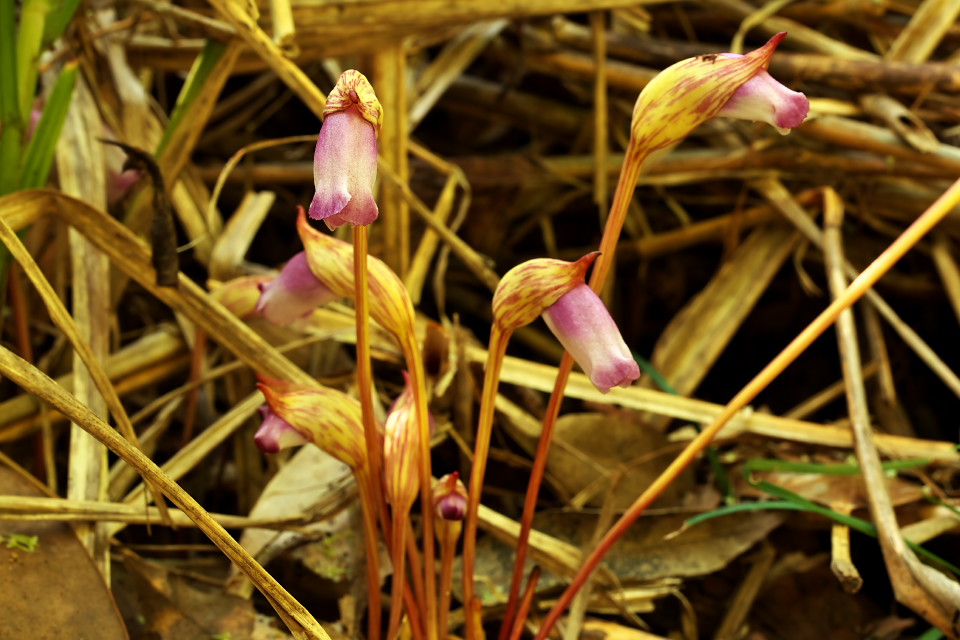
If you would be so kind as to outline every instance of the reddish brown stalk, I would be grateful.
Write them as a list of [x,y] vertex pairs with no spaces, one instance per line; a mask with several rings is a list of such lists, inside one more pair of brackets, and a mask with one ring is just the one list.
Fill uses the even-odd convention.
[[185,400],[183,414],[183,426],[180,445],[183,449],[192,440],[201,388],[199,383],[203,376],[203,366],[206,353],[207,335],[205,329],[197,327],[195,335],[194,348],[191,353],[190,362],[189,382],[192,386]]
[[369,601],[368,640],[379,640],[381,621],[381,605],[377,543],[377,514],[385,514],[380,482],[381,474],[381,463],[380,441],[373,407],[373,384],[369,337],[368,277],[367,268],[368,238],[366,226],[360,225],[353,228],[356,325],[356,337],[358,392],[361,405],[370,479],[366,497],[361,493],[362,502],[370,499],[370,504],[364,506],[365,535],[369,538],[367,556]]
[[387,640],[394,640],[397,636],[403,608],[401,595],[405,587],[405,556],[405,546],[406,528],[403,522],[409,515],[409,509],[405,512],[396,509],[393,514],[391,551],[393,562],[393,578],[392,595],[387,636]]
[[373,489],[374,483],[367,469],[355,470],[360,499],[364,532],[367,577],[369,597],[368,626],[368,638],[379,638],[381,619],[381,606],[379,575],[379,553],[377,531],[377,517],[374,504]]
[[535,640],[544,640],[579,590],[584,585],[609,549],[644,511],[709,444],[726,423],[762,391],[817,338],[833,324],[841,312],[858,300],[911,248],[960,201],[960,180],[958,180],[943,194],[881,254],[822,312],[728,403],[712,423],[699,434],[637,499],[605,535],[586,559],[578,572],[548,614]]
[[[507,604],[498,640],[507,640],[508,633],[513,626],[513,618],[519,594],[537,500],[542,482],[554,430],[568,379],[574,363],[573,359],[566,351],[558,367],[558,373],[543,422],[543,426],[528,483]],[[599,293],[603,287],[605,279],[613,263],[616,248],[643,163],[649,154],[638,149],[632,137],[617,186],[600,246],[600,254],[594,265],[589,284],[593,290]]]
[[473,463],[468,490],[465,520],[463,552],[463,588],[465,608],[467,615],[466,627],[467,631],[467,640],[479,640],[476,636],[476,630],[479,626],[479,621],[472,618],[480,612],[472,606],[474,599],[474,586],[473,582],[475,563],[476,539],[479,505],[490,443],[499,375],[511,333],[503,333],[495,322],[491,331],[483,390],[481,400]]
[[406,541],[406,547],[410,569],[413,580],[414,593],[416,597],[416,601],[421,604],[425,602],[425,590],[423,580],[423,569],[416,543],[416,537],[413,531],[412,523],[407,519],[406,526],[407,530]]
[[22,281],[19,272],[18,264],[12,263],[8,271],[10,302],[13,317],[17,346],[23,359],[31,363],[34,361],[31,341],[30,340],[27,301],[23,291]]
[[437,640],[437,597],[435,568],[434,531],[432,501],[432,478],[429,418],[427,406],[426,381],[423,365],[416,339],[412,331],[401,338],[401,347],[404,353],[415,401],[419,435],[420,454],[421,512],[423,528],[423,567],[425,598],[425,628],[427,640]]
[[541,571],[539,566],[535,566],[531,572],[527,585],[519,606],[516,619],[508,640],[519,640],[523,630],[525,621],[531,607],[536,588],[540,575]]
[[439,525],[440,530],[441,566],[439,620],[438,628],[442,638],[446,638],[451,598],[451,589],[454,559],[456,551],[457,542],[462,525],[460,522],[451,522],[440,520]]

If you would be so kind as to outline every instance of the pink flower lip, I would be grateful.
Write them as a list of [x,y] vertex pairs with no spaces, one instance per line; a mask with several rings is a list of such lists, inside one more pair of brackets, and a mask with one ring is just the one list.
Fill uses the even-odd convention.
[[309,441],[288,423],[266,406],[262,406],[259,410],[264,420],[254,436],[255,445],[264,453],[276,453],[285,448],[304,444]]
[[639,368],[612,318],[601,300],[589,286],[582,284],[567,293],[542,314],[550,329],[601,392],[606,393],[615,386],[627,387],[640,376]]
[[[785,134],[802,123],[809,113],[810,103],[803,93],[791,90],[772,77],[764,68],[745,83],[741,85],[720,111],[718,116],[765,122],[775,127],[781,134]],[[731,58],[742,57],[737,54],[725,53],[720,55]]]
[[282,326],[286,325],[310,314],[314,309],[339,298],[311,272],[305,252],[300,252],[288,261],[279,274],[272,281],[259,284],[261,294],[256,306],[256,311],[262,314],[271,323]]
[[309,216],[314,219],[323,219],[331,229],[346,223],[356,225],[368,225],[377,219],[379,213],[372,191],[376,179],[377,163],[377,147],[376,130],[362,115],[358,106],[354,104],[341,111],[337,111],[326,116],[318,138],[314,159],[315,194],[309,208]]

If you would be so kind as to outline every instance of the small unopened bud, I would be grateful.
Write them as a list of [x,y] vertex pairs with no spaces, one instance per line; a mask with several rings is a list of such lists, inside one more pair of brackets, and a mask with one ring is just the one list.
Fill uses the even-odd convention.
[[467,493],[464,485],[459,479],[459,472],[454,472],[443,476],[433,488],[433,499],[436,515],[443,520],[454,521],[461,521],[465,516],[467,504]]

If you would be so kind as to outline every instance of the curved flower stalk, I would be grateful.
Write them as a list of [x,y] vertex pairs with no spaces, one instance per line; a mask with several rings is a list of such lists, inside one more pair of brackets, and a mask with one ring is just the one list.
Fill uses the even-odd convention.
[[[602,345],[607,350],[602,354],[591,353],[591,346],[583,342],[586,332],[597,329],[598,325],[590,326],[579,316],[597,313],[594,303],[602,306],[602,302],[584,296],[586,271],[600,255],[596,251],[574,262],[543,258],[531,260],[514,267],[503,276],[494,294],[492,305],[494,322],[490,338],[484,384],[479,414],[473,465],[469,483],[463,555],[464,603],[467,611],[472,611],[473,585],[478,509],[492,429],[494,406],[499,376],[508,341],[514,330],[531,322],[552,308],[557,307],[550,322],[561,341],[578,344],[577,351],[583,358],[581,363],[601,390],[608,391],[611,386],[628,384],[639,376],[639,369],[634,362],[632,370],[621,354],[626,348],[615,326],[604,308],[609,324],[602,327],[606,334],[612,329],[616,336],[592,336],[593,346]],[[479,620],[467,620],[467,637],[473,640],[479,626]],[[612,354],[616,355],[613,366],[609,367],[598,362]],[[586,310],[577,308],[585,299],[589,305]],[[610,345],[617,345],[614,353],[609,350]]]
[[323,122],[316,146],[314,160],[314,178],[316,190],[309,211],[311,218],[322,219],[332,229],[346,223],[357,225],[368,225],[378,218],[378,208],[372,193],[377,171],[377,140],[382,122],[383,111],[372,87],[364,75],[355,70],[348,70],[341,75],[333,91],[329,94],[323,114]]
[[284,326],[309,315],[317,308],[335,300],[340,297],[315,276],[310,269],[305,253],[301,251],[288,261],[276,277],[259,285],[260,296],[254,309],[260,313],[270,322],[277,325]]
[[[743,56],[732,54],[710,54],[684,60],[665,69],[643,89],[634,107],[630,138],[623,165],[599,249],[601,254],[593,270],[589,284],[595,292],[599,292],[614,261],[616,248],[643,163],[655,151],[680,141],[702,123],[714,117],[724,116],[768,121],[780,131],[800,125],[809,111],[809,103],[805,96],[789,91],[770,77],[766,70],[774,51],[786,34],[778,33],[762,47]],[[574,362],[572,355],[566,352],[558,367],[558,374],[544,419],[542,431],[528,485],[507,606],[499,640],[506,640],[517,604],[530,531],[554,428],[568,378]],[[545,637],[572,597],[573,593],[564,593],[565,604],[554,606],[537,638]]]
[[463,484],[459,479],[459,473],[455,471],[440,478],[433,486],[433,504],[437,537],[441,552],[441,562],[439,620],[438,628],[441,637],[447,637],[447,630],[451,598],[451,589],[454,559],[458,540],[462,531],[462,521],[466,514],[467,506],[467,492]]

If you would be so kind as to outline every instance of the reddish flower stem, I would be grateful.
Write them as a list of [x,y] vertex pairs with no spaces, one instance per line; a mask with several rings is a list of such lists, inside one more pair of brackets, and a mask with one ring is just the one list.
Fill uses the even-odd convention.
[[[543,422],[543,426],[528,483],[508,600],[498,640],[507,640],[516,610],[537,500],[542,482],[554,430],[568,379],[574,363],[572,356],[565,352],[558,367],[557,376]],[[631,137],[600,246],[600,255],[595,262],[589,284],[594,291],[599,293],[614,262],[616,248],[643,163],[649,154],[636,148],[635,139]]]
[[960,202],[960,180],[957,180],[844,290],[843,294],[839,296],[798,335],[729,402],[711,424],[703,429],[647,489],[643,492],[605,535],[589,555],[567,588],[547,615],[535,639],[544,640],[579,590],[584,585],[609,549],[644,511],[709,444],[727,422],[769,385],[775,378],[833,324],[841,312],[858,300],[911,248],[938,222]]
[[385,508],[380,482],[382,465],[379,435],[373,406],[373,382],[370,351],[367,256],[368,250],[368,232],[366,226],[360,225],[353,228],[356,326],[356,340],[358,393],[362,411],[364,432],[369,469],[369,481],[366,495],[361,494],[362,502],[369,500],[370,504],[364,506],[364,522],[367,541],[367,555],[369,603],[368,640],[379,640],[381,621],[381,596],[379,580],[379,557],[377,541],[377,514],[384,518]]
[[422,535],[424,588],[426,594],[424,615],[427,640],[437,640],[437,597],[435,567],[434,531],[432,501],[432,472],[429,419],[427,400],[425,371],[416,338],[412,330],[406,335],[401,337],[401,348],[404,353],[415,401],[418,424],[420,451],[421,512],[423,531]]
[[479,506],[490,443],[499,375],[511,332],[504,333],[495,322],[491,331],[475,446],[474,456],[467,496],[467,510],[465,516],[463,551],[463,600],[467,614],[466,626],[467,632],[467,640],[481,640],[476,637],[478,622],[472,618],[479,611],[473,606],[474,594],[474,577],[476,542]]

